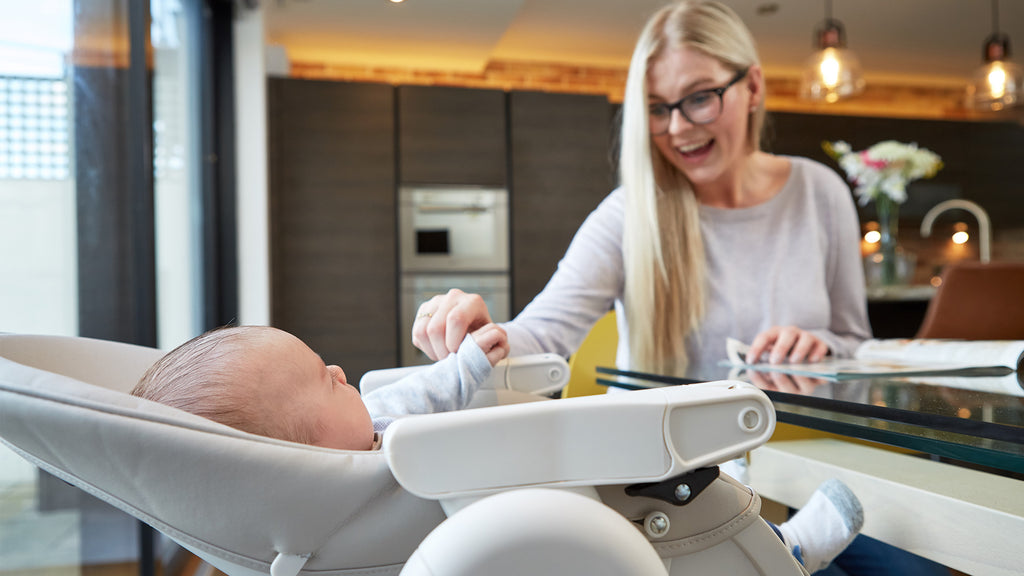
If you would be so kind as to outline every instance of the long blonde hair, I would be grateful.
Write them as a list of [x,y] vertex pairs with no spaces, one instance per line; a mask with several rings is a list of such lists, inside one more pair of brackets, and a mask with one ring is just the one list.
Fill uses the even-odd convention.
[[[726,67],[738,71],[760,63],[756,48],[749,31],[732,9],[716,1],[685,0],[660,9],[649,19],[638,40],[632,58],[625,90],[620,158],[620,182],[626,194],[623,252],[625,264],[625,308],[629,330],[628,338],[631,368],[669,374],[683,374],[688,364],[686,341],[698,327],[704,314],[706,265],[698,212],[698,202],[690,181],[652,147],[648,116],[647,74],[651,62],[667,50],[688,47],[718,60]],[[765,112],[763,99],[748,118],[748,144],[751,152],[758,151]]]

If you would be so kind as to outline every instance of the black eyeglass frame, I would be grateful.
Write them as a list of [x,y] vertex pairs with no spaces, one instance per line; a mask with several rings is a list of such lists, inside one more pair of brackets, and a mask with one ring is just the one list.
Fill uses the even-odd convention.
[[[673,103],[658,103],[649,105],[649,120],[653,120],[652,110],[654,107],[665,108],[668,121],[664,130],[659,132],[651,131],[652,135],[662,135],[668,132],[671,125],[671,118],[673,110],[678,110],[681,115],[689,122],[696,125],[704,125],[712,123],[719,118],[724,107],[724,94],[728,89],[742,80],[747,76],[750,68],[748,67],[737,72],[736,74],[728,83],[721,87],[697,91],[686,96]],[[686,102],[691,101],[695,98],[709,95],[714,94],[718,99],[719,105],[718,112],[712,119],[702,122],[695,121],[685,112],[683,107]]]

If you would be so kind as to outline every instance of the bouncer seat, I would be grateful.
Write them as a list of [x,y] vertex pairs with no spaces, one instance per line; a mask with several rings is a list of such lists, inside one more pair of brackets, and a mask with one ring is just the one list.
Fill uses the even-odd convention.
[[[620,394],[512,404],[398,419],[385,433],[382,450],[367,452],[332,450],[253,435],[126,394],[145,369],[162,354],[154,349],[82,338],[0,334],[0,439],[28,461],[139,518],[228,575],[422,575],[441,576],[549,574],[612,575],[668,574],[791,575],[807,574],[759,515],[760,500],[750,489],[718,473],[715,465],[765,443],[775,426],[774,412],[765,395],[748,384],[727,381]],[[516,370],[495,371],[506,388],[549,392],[552,382],[538,384],[537,364],[527,362],[525,385],[516,386]],[[552,375],[551,358],[542,358],[544,379]]]

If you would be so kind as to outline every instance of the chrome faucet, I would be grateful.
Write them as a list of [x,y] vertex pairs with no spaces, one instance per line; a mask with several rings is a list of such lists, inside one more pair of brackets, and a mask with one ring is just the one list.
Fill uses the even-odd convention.
[[957,199],[952,199],[940,203],[931,208],[924,216],[921,225],[921,236],[926,239],[930,236],[933,222],[939,214],[951,209],[963,209],[973,214],[977,219],[979,224],[980,244],[980,262],[990,262],[991,227],[988,215],[981,206],[969,200]]

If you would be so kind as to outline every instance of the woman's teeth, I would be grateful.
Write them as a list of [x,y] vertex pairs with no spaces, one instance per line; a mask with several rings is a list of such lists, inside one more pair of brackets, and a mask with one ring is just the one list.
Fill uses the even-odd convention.
[[691,154],[700,151],[702,151],[710,146],[714,139],[706,141],[687,145],[678,146],[677,149],[680,153],[685,154]]

